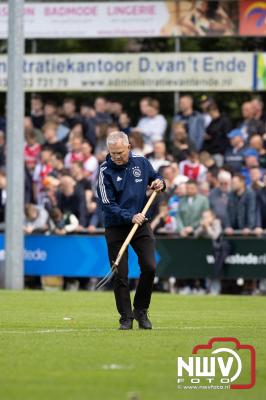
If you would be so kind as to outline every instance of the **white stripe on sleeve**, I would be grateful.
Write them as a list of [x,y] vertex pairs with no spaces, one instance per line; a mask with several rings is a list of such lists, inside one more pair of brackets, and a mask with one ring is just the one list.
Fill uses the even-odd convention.
[[99,184],[99,186],[102,198],[103,203],[106,204],[110,203],[107,196],[106,189],[104,183],[103,171],[108,167],[104,167],[100,169]]

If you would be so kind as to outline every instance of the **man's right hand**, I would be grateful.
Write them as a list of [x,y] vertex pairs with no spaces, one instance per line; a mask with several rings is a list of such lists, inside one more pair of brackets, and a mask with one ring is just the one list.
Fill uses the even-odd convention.
[[137,223],[138,225],[142,225],[145,220],[145,215],[141,213],[137,213],[139,214],[135,214],[132,219],[133,224]]

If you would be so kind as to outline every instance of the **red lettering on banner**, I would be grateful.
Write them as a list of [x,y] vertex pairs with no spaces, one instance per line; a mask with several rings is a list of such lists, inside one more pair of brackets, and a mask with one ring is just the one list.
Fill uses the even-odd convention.
[[76,7],[74,6],[68,6],[70,7],[65,6],[61,6],[57,7],[53,6],[46,6],[44,9],[44,15],[47,16],[96,16],[97,14],[97,7],[81,6]]
[[132,6],[111,6],[107,8],[107,15],[113,16],[116,15],[116,16],[121,15],[155,15],[155,6],[153,5],[141,6],[136,5]]
[[[30,7],[28,6],[24,8],[24,15],[29,16],[35,16],[35,9],[34,7]],[[4,6],[0,7],[0,17],[7,17],[8,15],[8,6]]]

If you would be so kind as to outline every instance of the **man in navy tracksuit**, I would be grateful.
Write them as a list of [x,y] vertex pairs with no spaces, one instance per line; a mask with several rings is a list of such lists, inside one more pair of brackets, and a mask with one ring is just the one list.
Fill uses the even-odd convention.
[[120,315],[120,329],[124,330],[133,329],[133,319],[137,320],[141,329],[152,329],[152,325],[146,314],[150,304],[153,282],[155,274],[155,240],[150,226],[145,217],[141,212],[147,202],[146,193],[148,187],[159,192],[165,189],[165,181],[155,172],[147,159],[141,156],[131,153],[127,135],[122,132],[113,132],[108,136],[107,143],[109,153],[105,161],[100,168],[97,192],[100,199],[104,216],[105,232],[110,263],[116,259],[117,255],[133,224],[137,223],[139,226],[131,242],[133,248],[137,254],[141,273],[133,304],[135,308],[132,312],[128,279],[128,269],[127,252],[123,255],[114,279],[114,290],[117,308]]

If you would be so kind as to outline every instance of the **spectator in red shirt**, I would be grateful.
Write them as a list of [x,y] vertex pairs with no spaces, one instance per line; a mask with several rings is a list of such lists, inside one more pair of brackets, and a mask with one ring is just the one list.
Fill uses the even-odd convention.
[[65,167],[69,169],[70,168],[71,168],[72,163],[77,161],[79,162],[83,162],[84,158],[84,156],[82,152],[82,146],[83,140],[81,137],[77,136],[75,137],[74,135],[74,137],[70,139],[70,150],[67,154],[65,158]]
[[48,175],[52,174],[53,169],[52,162],[52,155],[53,153],[51,148],[47,145],[43,145],[41,150],[40,161],[36,166],[34,170],[33,177],[33,184],[34,196],[35,200],[38,204],[42,203],[44,189],[45,187],[45,180]]
[[34,131],[32,130],[26,130],[25,135],[26,142],[24,146],[24,156],[25,162],[27,167],[30,172],[33,172],[34,169],[39,159],[39,158],[41,151],[41,147],[39,143],[37,141],[37,137]]
[[189,180],[200,182],[207,179],[206,178],[207,168],[202,164],[200,163],[199,159],[199,155],[194,149],[190,149],[188,152],[188,159],[183,161],[179,163],[180,174],[185,176],[189,178]]

